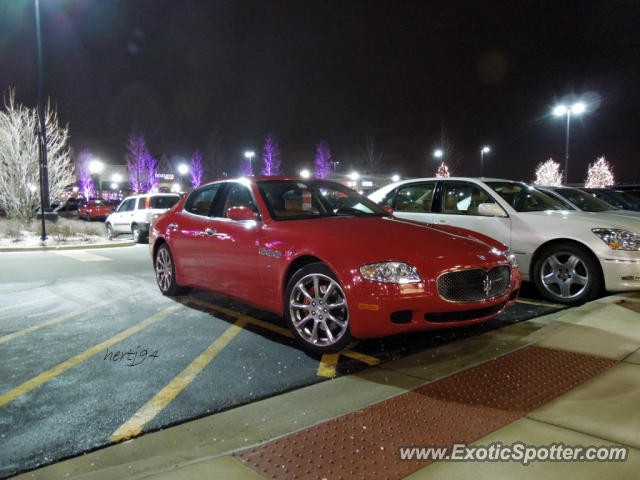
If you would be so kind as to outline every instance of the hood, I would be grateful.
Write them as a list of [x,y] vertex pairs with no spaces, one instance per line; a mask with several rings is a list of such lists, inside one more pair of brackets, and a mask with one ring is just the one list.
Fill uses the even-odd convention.
[[[599,212],[592,212],[561,210],[555,211],[527,212],[520,212],[519,216],[523,219],[530,215],[545,218],[545,222],[549,222],[549,229],[553,228],[553,223],[558,222],[562,222],[565,226],[569,225],[573,228],[583,228],[589,231],[594,228],[612,228],[628,230],[640,234],[640,217],[625,214],[621,214],[617,211]],[[622,210],[619,212],[628,212]]]
[[506,259],[502,252],[507,249],[504,245],[480,234],[463,229],[430,225],[401,219],[386,217],[333,217],[320,219],[295,221],[307,239],[311,235],[314,239],[314,249],[318,245],[327,245],[327,250],[324,254],[328,257],[334,257],[338,239],[341,253],[347,253],[350,260],[362,264],[386,261],[402,261],[414,265],[429,265],[436,268],[450,268],[460,265],[473,266],[491,263],[504,263]]

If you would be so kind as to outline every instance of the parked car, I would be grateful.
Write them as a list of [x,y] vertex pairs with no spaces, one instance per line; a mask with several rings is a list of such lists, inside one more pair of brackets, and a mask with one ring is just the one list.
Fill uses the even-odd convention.
[[603,200],[615,207],[621,209],[635,211],[640,211],[640,198],[637,197],[630,192],[610,189],[588,188],[584,188],[582,189],[598,198]]
[[370,198],[384,206],[391,207],[399,218],[410,219],[432,224],[457,226],[482,233],[508,245],[519,263],[523,279],[534,282],[539,292],[551,301],[572,305],[576,305],[597,297],[603,288],[610,291],[640,290],[640,221],[633,218],[568,210],[565,204],[523,183],[498,179],[436,178],[414,179],[393,183],[372,194]]
[[181,195],[168,193],[149,193],[128,197],[123,200],[114,212],[109,215],[105,220],[108,238],[113,239],[118,235],[124,233],[131,233],[134,241],[141,244],[147,237],[150,223],[154,216],[162,214],[179,201]]
[[78,217],[89,221],[97,219],[104,219],[115,210],[116,206],[110,202],[99,199],[92,199],[78,207]]
[[182,294],[187,286],[214,291],[284,316],[293,336],[305,349],[318,353],[336,352],[346,347],[353,338],[379,337],[416,330],[449,328],[486,321],[515,301],[521,284],[519,269],[502,244],[485,236],[452,227],[430,227],[393,218],[387,211],[343,185],[329,181],[279,177],[256,178],[213,182],[194,190],[164,215],[153,221],[150,232],[150,249],[159,288],[164,295]]
[[565,205],[569,209],[597,213],[603,213],[622,216],[627,216],[635,218],[640,218],[640,212],[621,209],[617,208],[585,191],[576,188],[559,186],[546,187],[536,186],[537,189],[553,197]]
[[54,201],[51,205],[52,210],[62,216],[73,217],[78,214],[78,209],[82,199],[75,197],[69,197],[59,201]]

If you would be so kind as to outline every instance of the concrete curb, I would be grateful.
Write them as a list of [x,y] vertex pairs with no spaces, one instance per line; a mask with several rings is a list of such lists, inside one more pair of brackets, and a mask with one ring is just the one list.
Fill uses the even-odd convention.
[[124,241],[115,243],[84,244],[72,245],[52,246],[30,247],[4,247],[0,248],[0,253],[22,252],[45,251],[68,250],[100,249],[103,248],[113,248],[133,246],[137,243],[131,241]]

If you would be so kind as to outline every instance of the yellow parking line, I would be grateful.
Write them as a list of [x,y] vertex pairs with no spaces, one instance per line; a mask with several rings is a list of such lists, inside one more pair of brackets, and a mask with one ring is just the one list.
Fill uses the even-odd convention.
[[135,293],[135,292],[130,292],[108,300],[77,310],[71,312],[47,321],[7,335],[0,337],[0,344],[4,343],[15,338],[42,328],[51,325],[58,323],[96,308],[99,308],[122,299]]
[[[244,319],[247,323],[252,324],[261,328],[272,331],[288,338],[293,338],[293,334],[289,330],[276,325],[245,315],[239,314],[229,309],[212,304],[208,302],[192,298],[186,297],[182,300],[186,303],[192,303],[227,315],[239,319]],[[351,350],[344,350],[338,354],[326,354],[322,356],[317,373],[318,376],[331,377],[335,377],[337,364],[339,359],[339,355],[343,355],[360,361],[370,366],[376,365],[380,363],[379,359],[375,357]]]
[[317,376],[330,377],[332,378],[336,376],[336,369],[339,359],[340,353],[334,354],[323,354],[320,363],[317,370]]
[[567,305],[548,303],[537,302],[526,300],[518,299],[517,298],[516,303],[528,304],[531,305],[547,307],[563,308],[567,308]]
[[24,307],[38,303],[46,300],[50,300],[57,297],[53,296],[49,296],[47,297],[42,297],[32,300],[21,303],[0,308],[0,312],[2,312],[13,309]]
[[247,320],[242,317],[231,326],[202,353],[166,386],[136,412],[127,422],[122,425],[111,435],[110,440],[116,442],[123,441],[139,435],[145,425],[159,413],[186,387],[190,384],[193,380],[213,359],[219,353],[243,330]]
[[171,312],[179,308],[179,306],[172,306],[146,319],[134,326],[87,350],[61,363],[20,385],[7,393],[0,396],[0,408],[22,395],[27,393],[89,358],[119,342],[138,332],[162,318]]

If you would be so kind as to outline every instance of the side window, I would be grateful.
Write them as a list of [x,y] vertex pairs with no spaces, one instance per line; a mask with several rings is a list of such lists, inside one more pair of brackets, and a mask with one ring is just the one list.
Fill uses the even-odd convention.
[[117,211],[119,212],[123,212],[132,211],[134,207],[136,199],[128,199],[123,202],[120,206]]
[[387,207],[393,207],[393,205],[394,199],[396,195],[397,189],[393,189],[385,195],[379,203],[380,206]]
[[470,183],[458,182],[444,182],[442,194],[442,213],[446,214],[467,215],[479,215],[478,206],[482,203],[495,203],[493,199],[482,189],[476,185]]
[[185,203],[184,210],[188,212],[196,215],[209,216],[211,206],[216,194],[222,184],[218,183],[217,184],[209,185],[196,190],[191,193]]
[[145,209],[145,208],[147,197],[142,197],[137,200],[137,205],[135,209],[138,210],[140,210]]
[[228,218],[226,213],[230,207],[249,207],[253,212],[259,213],[252,196],[251,192],[248,187],[240,183],[230,182],[228,185],[227,195],[223,206],[222,215],[224,218]]
[[423,183],[413,184],[401,187],[397,191],[393,207],[394,211],[401,212],[407,212],[430,213],[436,184],[436,182],[425,182]]

